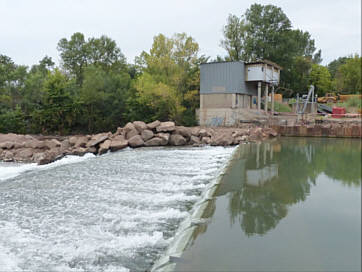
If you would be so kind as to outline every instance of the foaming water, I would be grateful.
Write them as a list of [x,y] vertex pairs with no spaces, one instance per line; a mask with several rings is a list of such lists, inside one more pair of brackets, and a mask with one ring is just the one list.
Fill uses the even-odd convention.
[[75,163],[80,162],[96,156],[91,153],[88,153],[81,157],[80,156],[68,155],[61,159],[46,165],[38,165],[35,163],[21,164],[23,163],[7,163],[1,162],[0,165],[0,181],[1,181],[13,178],[25,172],[31,171],[34,170],[39,170],[50,169],[57,166]]
[[0,165],[0,170],[13,167],[8,173],[0,175],[0,270],[9,271],[86,271],[143,271],[149,269],[170,244],[181,221],[188,216],[193,205],[200,197],[206,186],[216,178],[235,148],[207,147],[203,148],[148,148],[132,150],[126,150],[97,157],[90,155],[83,157],[69,157],[45,166],[37,166],[33,164],[10,166]]

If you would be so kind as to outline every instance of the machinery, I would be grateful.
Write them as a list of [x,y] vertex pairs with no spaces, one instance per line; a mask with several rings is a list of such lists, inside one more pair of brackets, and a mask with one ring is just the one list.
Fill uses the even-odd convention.
[[337,102],[338,98],[339,97],[332,93],[325,93],[327,94],[323,97],[318,97],[317,102],[320,103],[333,103]]

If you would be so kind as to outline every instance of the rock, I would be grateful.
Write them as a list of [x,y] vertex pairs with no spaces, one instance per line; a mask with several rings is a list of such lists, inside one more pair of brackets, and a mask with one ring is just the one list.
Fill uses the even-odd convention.
[[156,131],[159,132],[171,132],[175,130],[176,129],[175,124],[174,122],[169,121],[167,122],[161,122],[161,124],[160,125],[156,127]]
[[110,146],[111,151],[113,151],[113,152],[124,148],[128,146],[128,141],[123,138],[125,137],[114,137],[116,138],[112,139]]
[[129,122],[128,122],[123,129],[123,130],[126,134],[128,131],[136,129],[133,123]]
[[76,141],[74,146],[77,147],[86,147],[86,146],[88,142],[88,137],[84,136],[80,136]]
[[70,138],[69,136],[69,141],[70,145],[74,146],[78,139],[78,136],[71,136]]
[[103,134],[98,134],[94,135],[91,139],[86,145],[86,147],[92,147],[97,145],[105,141],[109,138],[109,135],[107,134],[101,133]]
[[9,150],[4,150],[1,155],[2,155],[2,160],[6,162],[10,162],[14,160],[14,155],[13,151]]
[[168,141],[167,141],[164,139],[157,137],[155,137],[145,142],[145,146],[160,146],[167,145]]
[[90,153],[97,154],[97,148],[93,146],[94,147],[90,147],[86,148],[86,153]]
[[199,132],[199,136],[202,137],[210,137],[206,130],[207,129],[200,129]]
[[274,137],[278,136],[278,134],[274,129],[270,128],[265,128],[263,132],[268,136],[270,136]]
[[39,149],[44,149],[48,148],[45,143],[45,142],[34,139],[35,140],[26,141],[24,147],[28,148]]
[[54,139],[50,139],[52,140],[47,140],[45,141],[45,145],[48,149],[52,149],[58,147],[62,146],[61,145],[61,144],[58,140]]
[[83,156],[84,154],[88,153],[88,149],[83,147],[77,147],[71,150],[71,154],[79,156]]
[[138,130],[134,129],[132,130],[131,130],[127,132],[126,133],[126,139],[128,140],[133,137],[137,135],[139,135],[139,134]]
[[241,135],[241,141],[248,141],[248,137],[249,138],[247,135],[243,135],[242,137]]
[[177,146],[185,145],[186,143],[186,139],[182,136],[178,134],[172,134],[170,137],[169,143],[172,145]]
[[146,123],[145,123],[142,121],[134,121],[133,124],[135,128],[136,128],[139,133],[140,133],[144,130],[148,128],[147,127]]
[[199,137],[200,135],[200,128],[198,127],[195,127],[191,128],[191,134],[194,136]]
[[147,129],[146,129],[142,131],[141,136],[144,141],[148,141],[150,139],[154,136],[154,134],[151,130]]
[[211,137],[205,136],[201,138],[201,143],[203,144],[207,144],[207,145],[211,143]]
[[129,146],[134,147],[139,147],[144,145],[144,142],[141,136],[140,135],[136,135],[132,137],[128,140],[128,142]]
[[5,149],[12,149],[14,147],[14,143],[9,141],[4,141],[6,142],[1,142],[0,144],[0,148]]
[[16,152],[14,154],[14,160],[17,161],[26,162],[31,161],[32,157],[33,157],[34,149],[30,148],[23,148],[16,150]]
[[65,139],[65,140],[61,142],[61,144],[60,149],[62,150],[66,150],[70,148],[71,146],[69,139]]
[[36,162],[40,165],[42,165],[50,163],[63,157],[64,155],[65,154],[60,154],[55,150],[49,150],[47,151],[34,154],[33,159]]
[[115,135],[123,135],[124,132],[123,129],[124,128],[118,127],[116,133],[115,131]]
[[234,140],[230,133],[224,133],[226,132],[218,134],[211,138],[211,142],[210,144],[214,146],[228,146],[233,144]]
[[199,138],[195,136],[192,135],[190,138],[189,144],[194,145],[194,144],[199,145],[201,142]]
[[182,126],[177,126],[173,133],[174,134],[178,134],[186,138],[186,139],[190,139],[191,135],[192,135],[191,130],[192,129]]
[[169,143],[170,135],[169,133],[157,133],[155,136],[160,138],[163,139],[162,145],[167,145]]
[[159,126],[161,123],[159,120],[157,120],[153,122],[147,124],[147,128],[151,130],[152,130]]
[[98,151],[98,155],[99,153],[100,155],[105,153],[110,149],[111,141],[112,140],[107,140],[102,143],[101,143]]

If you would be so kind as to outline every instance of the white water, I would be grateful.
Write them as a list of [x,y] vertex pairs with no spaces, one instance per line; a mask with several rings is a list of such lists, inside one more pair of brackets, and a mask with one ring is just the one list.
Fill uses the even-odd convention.
[[37,271],[137,271],[149,269],[156,260],[160,257],[172,240],[181,221],[188,216],[193,204],[198,200],[206,185],[216,178],[232,153],[233,148],[208,147],[204,148],[149,148],[123,151],[98,157],[88,155],[84,157],[69,157],[45,166],[37,166],[33,164],[12,166],[0,164],[0,271],[20,271],[24,270]]

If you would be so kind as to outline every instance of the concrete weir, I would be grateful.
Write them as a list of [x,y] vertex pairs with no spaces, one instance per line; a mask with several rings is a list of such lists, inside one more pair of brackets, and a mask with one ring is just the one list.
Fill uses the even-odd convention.
[[162,257],[153,265],[151,271],[160,272],[172,271],[175,269],[176,263],[182,261],[181,257],[183,253],[186,249],[193,238],[195,232],[200,224],[204,224],[208,221],[203,217],[205,213],[206,214],[209,207],[214,199],[215,193],[225,174],[228,170],[232,163],[237,153],[239,146],[237,146],[233,151],[229,160],[225,165],[218,176],[214,181],[215,182],[210,183],[203,193],[201,199],[195,203],[190,216],[185,219],[180,225],[173,240]]

